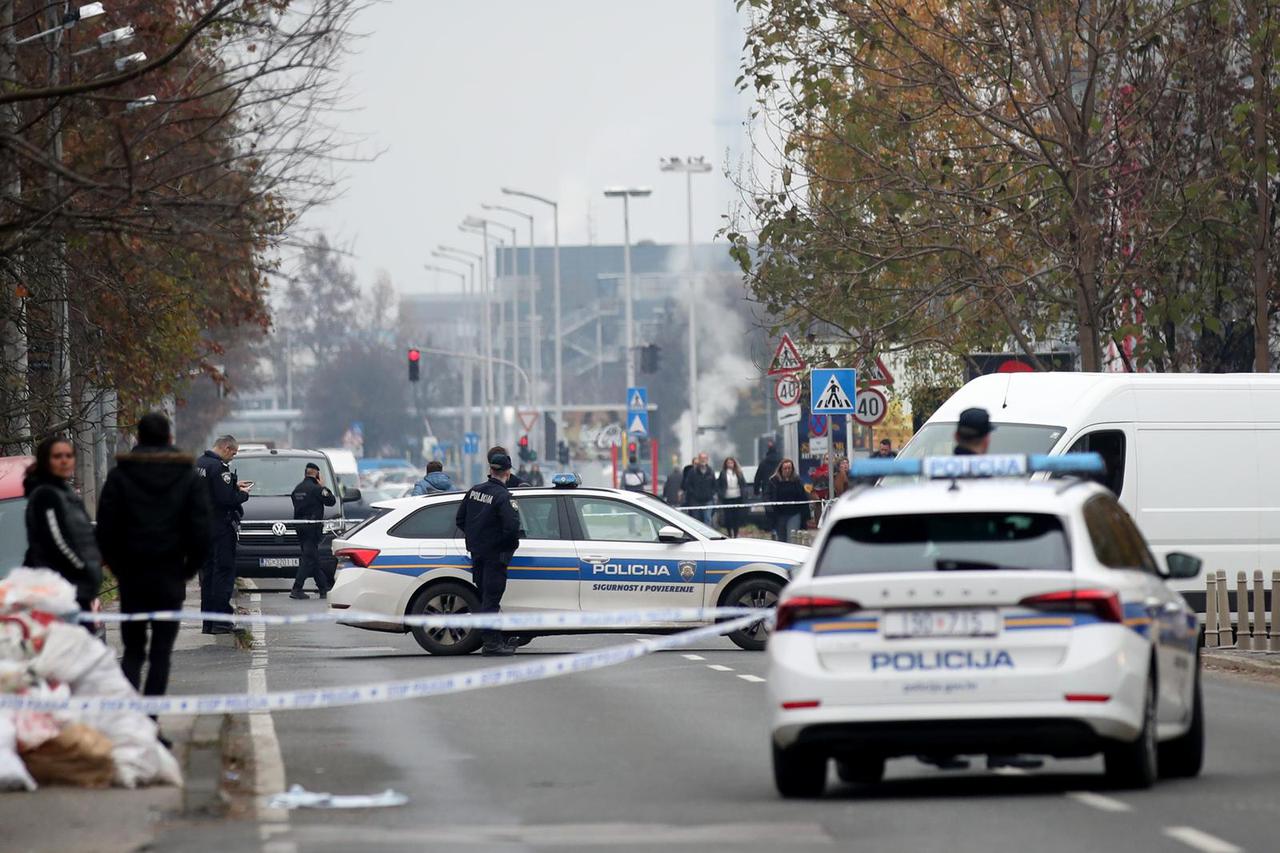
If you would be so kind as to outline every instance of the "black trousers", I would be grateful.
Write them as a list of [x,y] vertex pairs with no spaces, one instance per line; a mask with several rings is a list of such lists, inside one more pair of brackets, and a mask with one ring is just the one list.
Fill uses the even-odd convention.
[[[500,555],[473,555],[472,560],[473,581],[480,593],[481,599],[477,613],[500,613],[500,605],[507,583],[507,564]],[[491,647],[502,643],[504,638],[503,631],[485,629],[480,632],[485,646]]]
[[328,579],[321,567],[319,559],[318,548],[322,535],[319,525],[301,525],[298,534],[301,551],[299,566],[293,585],[293,591],[301,592],[308,577],[312,577],[318,591],[327,592],[329,588]]
[[[131,684],[145,695],[162,695],[166,692],[171,666],[171,654],[179,632],[180,622],[172,621],[121,622],[121,631],[124,648],[121,668]],[[184,587],[180,569],[175,568],[162,578],[153,576],[152,572],[135,579],[121,579],[119,589],[122,614],[181,609],[184,598]],[[147,674],[144,684],[142,678],[143,663],[147,663]]]
[[[235,574],[236,530],[230,523],[218,522],[214,526],[210,551],[200,574],[201,598],[201,609],[206,612],[233,614],[232,598],[234,594]],[[232,629],[231,622],[205,621],[202,628],[206,631],[216,628]]]

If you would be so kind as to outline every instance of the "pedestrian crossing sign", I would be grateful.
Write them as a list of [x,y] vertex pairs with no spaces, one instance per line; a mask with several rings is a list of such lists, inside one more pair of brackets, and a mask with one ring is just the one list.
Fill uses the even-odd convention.
[[811,372],[810,380],[811,398],[810,411],[814,414],[856,414],[855,402],[857,386],[857,371],[852,368],[814,368]]
[[641,386],[635,386],[627,388],[627,412],[647,412],[648,408],[647,393],[647,387]]
[[647,436],[649,432],[649,417],[648,412],[632,412],[628,414],[628,425],[627,432],[632,435],[641,436]]

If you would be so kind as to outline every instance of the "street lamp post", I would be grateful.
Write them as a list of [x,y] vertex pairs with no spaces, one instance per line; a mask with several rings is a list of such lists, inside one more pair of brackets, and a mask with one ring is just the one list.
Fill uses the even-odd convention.
[[480,343],[485,357],[481,383],[484,414],[483,424],[484,440],[487,447],[493,445],[494,433],[492,429],[493,417],[493,401],[492,342],[489,330],[487,291],[487,239],[485,245],[485,252],[479,253],[444,245],[439,245],[437,256],[443,257],[445,253],[468,258],[473,270],[472,290],[475,295],[474,271],[477,265],[481,268],[481,288],[477,302],[478,316],[478,330],[481,339]]
[[649,196],[652,190],[648,188],[612,187],[604,189],[604,196],[612,198],[621,198],[623,202],[624,220],[624,282],[625,368],[626,383],[628,387],[635,386],[633,300],[633,287],[631,269],[631,251],[629,225],[629,202],[632,197],[640,198]]
[[497,436],[496,399],[496,389],[494,369],[494,349],[492,329],[492,305],[493,287],[489,269],[489,247],[490,239],[502,244],[500,238],[489,236],[487,220],[480,220],[478,227],[465,222],[459,226],[459,230],[468,233],[476,234],[481,237],[483,249],[481,263],[484,312],[483,333],[485,350],[487,355],[485,369],[486,394],[488,398],[487,411],[487,427],[489,446],[493,445]]
[[699,416],[698,365],[696,326],[698,292],[698,283],[695,273],[692,198],[692,176],[696,173],[707,173],[713,168],[703,157],[692,157],[682,160],[678,156],[660,160],[660,170],[666,172],[683,172],[686,176],[686,200],[687,204],[688,252],[688,351],[690,418],[690,453],[697,453]]
[[[513,354],[512,361],[519,363],[520,339],[518,323],[519,272],[517,250],[517,231],[515,227],[501,221],[475,216],[468,216],[464,221],[464,227],[475,228],[482,224],[501,229],[510,233],[510,264],[499,254],[499,273],[497,281],[501,281],[509,275],[515,283],[512,302],[512,320],[511,343]],[[518,394],[516,387],[517,376],[512,372],[510,387],[506,383],[507,372],[505,364],[502,368],[502,387],[504,398],[515,398]],[[495,283],[495,292],[498,297],[499,317],[499,326],[505,333],[507,320],[507,300]],[[507,354],[507,337],[504,333],[501,338],[501,354],[504,358]],[[499,241],[499,245],[504,245],[503,241]]]
[[[539,347],[540,343],[531,320],[536,314],[536,267],[534,259],[534,215],[514,208],[499,205],[481,204],[482,209],[489,211],[498,211],[521,217],[527,220],[529,227],[529,238],[526,270],[530,283],[530,298],[527,316],[531,322],[528,329],[529,349],[529,367],[536,394],[540,395]],[[517,277],[514,303],[515,347],[515,360],[518,364],[521,358],[520,345],[520,283]],[[536,395],[534,402],[535,409],[539,401]]]
[[[550,206],[553,213],[553,303],[554,345],[554,380],[555,418],[557,439],[563,438],[563,384],[561,283],[558,226],[558,202],[542,196],[506,187],[502,187],[501,193],[508,195],[530,199]],[[544,448],[546,456],[554,453],[556,449],[548,446]]]
[[[464,434],[472,432],[472,385],[471,378],[472,360],[464,360],[463,403],[463,428]],[[459,270],[431,264],[424,264],[424,269],[459,277],[461,289],[465,295],[468,291],[467,274]],[[465,453],[465,460],[466,477],[468,482],[475,482],[474,473],[474,458],[472,453]],[[456,263],[464,263],[451,258]],[[475,270],[472,266],[472,277]]]

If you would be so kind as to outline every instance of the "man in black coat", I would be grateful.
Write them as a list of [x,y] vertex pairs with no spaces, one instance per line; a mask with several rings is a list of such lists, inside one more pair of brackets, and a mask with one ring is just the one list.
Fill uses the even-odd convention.
[[763,496],[767,490],[769,482],[776,470],[781,456],[774,443],[769,442],[765,455],[758,464],[753,483],[754,491],[757,496]]
[[682,486],[685,507],[704,507],[706,508],[686,510],[689,514],[706,524],[710,523],[712,511],[709,507],[713,502],[716,494],[716,476],[709,464],[709,455],[701,452],[697,457],[696,462],[684,475]]
[[[205,452],[196,462],[198,475],[205,479],[211,508],[211,545],[208,556],[200,574],[203,612],[233,613],[231,600],[234,593],[235,577],[235,555],[239,520],[243,513],[242,504],[248,500],[250,483],[240,484],[228,464],[238,453],[238,442],[230,434],[217,438],[213,448]],[[232,633],[231,622],[205,621],[202,631],[207,634]]]
[[296,525],[301,550],[299,566],[289,598],[305,600],[309,598],[302,588],[308,576],[313,578],[321,599],[326,598],[329,587],[328,580],[320,566],[318,549],[322,536],[322,523],[325,508],[336,505],[336,497],[321,481],[319,467],[314,463],[306,463],[304,470],[304,478],[294,489],[291,495],[294,511],[294,519],[315,522]]
[[[168,418],[158,413],[149,413],[137,425],[137,445],[132,452],[117,456],[117,466],[108,474],[98,503],[97,538],[104,558],[118,580],[121,613],[135,613],[182,609],[188,580],[195,576],[205,561],[210,541],[210,511],[207,491],[195,470],[192,457],[172,448]],[[128,680],[146,695],[161,695],[166,692],[172,650],[181,624],[177,621],[122,622],[121,629],[124,651],[121,667]],[[144,660],[149,662],[145,685],[141,677]]]
[[[507,566],[520,542],[520,523],[517,510],[506,485],[511,476],[511,458],[503,453],[491,453],[489,457],[490,475],[486,482],[472,487],[460,505],[455,519],[457,527],[464,531],[466,547],[472,558],[473,581],[480,593],[481,600],[477,613],[498,613],[507,582]],[[514,653],[514,646],[504,642],[502,632],[485,628],[481,633],[483,640],[482,654],[488,656],[506,656]]]

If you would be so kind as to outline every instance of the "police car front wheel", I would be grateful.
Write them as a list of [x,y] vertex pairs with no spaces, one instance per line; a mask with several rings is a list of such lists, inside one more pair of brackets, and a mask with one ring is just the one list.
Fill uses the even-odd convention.
[[[432,585],[417,596],[409,608],[409,613],[415,615],[451,615],[475,612],[479,605],[479,598],[471,587],[455,581],[446,581]],[[415,639],[423,649],[434,655],[462,655],[471,653],[481,646],[482,639],[478,631],[470,628],[432,628],[416,626],[411,629]]]
[[[722,606],[761,609],[776,607],[783,585],[779,580],[758,577],[745,579],[732,586],[722,600]],[[760,651],[765,648],[769,634],[768,622],[761,621],[729,634],[729,639],[744,650]]]

